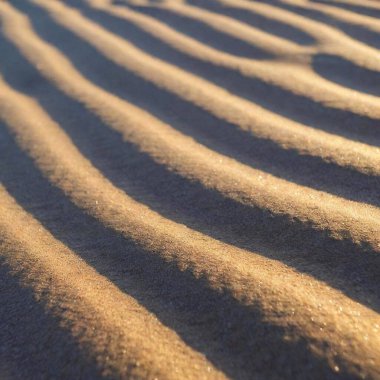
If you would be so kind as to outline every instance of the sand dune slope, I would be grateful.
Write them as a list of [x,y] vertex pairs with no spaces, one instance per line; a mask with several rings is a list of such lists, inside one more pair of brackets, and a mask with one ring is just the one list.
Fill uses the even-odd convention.
[[380,43],[380,5],[374,0],[114,0],[0,0],[0,379],[94,379],[98,378],[151,379],[380,379]]

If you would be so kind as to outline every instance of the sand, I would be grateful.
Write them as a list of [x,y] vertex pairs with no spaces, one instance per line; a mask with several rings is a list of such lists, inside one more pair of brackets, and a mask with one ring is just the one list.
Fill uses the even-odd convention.
[[372,0],[160,0],[66,0],[0,0],[0,379],[103,379],[380,379],[380,199],[380,3]]

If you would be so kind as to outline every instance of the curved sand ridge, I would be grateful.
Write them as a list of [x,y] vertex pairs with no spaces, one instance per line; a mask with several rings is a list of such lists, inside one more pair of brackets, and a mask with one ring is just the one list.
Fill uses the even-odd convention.
[[[310,56],[330,53],[374,73],[379,52],[333,28],[307,19],[270,4],[243,1],[133,2],[88,1],[63,3],[47,0],[0,2],[2,60],[0,87],[0,112],[6,157],[1,169],[1,250],[5,285],[15,280],[21,289],[6,287],[5,297],[24,300],[36,316],[29,324],[38,324],[38,314],[59,326],[59,334],[51,328],[34,334],[39,355],[32,358],[10,338],[21,307],[11,307],[2,333],[7,353],[0,364],[0,370],[10,377],[21,377],[31,371],[37,377],[52,371],[57,375],[84,377],[109,376],[127,378],[321,378],[379,378],[379,304],[378,285],[380,230],[377,190],[380,154],[377,146],[379,98],[324,79],[310,68]],[[237,88],[203,74],[204,64],[228,70],[229,76],[240,75],[248,82],[257,78],[271,86],[305,98],[318,107],[326,107],[326,112],[347,112],[365,125],[307,125],[247,98]],[[148,10],[158,8],[201,24],[274,55],[264,62],[223,51],[180,30]],[[245,9],[298,28],[315,39],[315,44],[301,45],[218,13],[214,3]],[[131,34],[131,41],[105,21],[130,25],[141,39],[150,38],[180,54],[182,61],[171,62],[172,55],[158,57]],[[161,106],[167,99],[194,113],[181,114]],[[96,72],[107,61],[111,76]],[[149,95],[145,88],[162,93],[163,101]],[[112,80],[123,74],[122,87]],[[49,355],[52,363],[63,361],[54,369],[49,367]],[[232,140],[222,138],[225,130]],[[192,60],[193,72],[185,60]],[[23,184],[30,183],[30,194]]]

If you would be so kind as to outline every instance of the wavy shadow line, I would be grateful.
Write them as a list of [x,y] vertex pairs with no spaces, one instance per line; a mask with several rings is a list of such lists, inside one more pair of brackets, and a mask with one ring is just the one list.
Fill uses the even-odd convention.
[[266,32],[302,45],[311,45],[316,42],[314,38],[296,27],[284,22],[280,22],[252,12],[248,12],[242,9],[224,6],[217,1],[191,0],[187,0],[187,3],[199,7],[227,16],[233,19],[241,21],[256,28],[258,28]]
[[[215,117],[204,110],[140,78],[109,61],[88,44],[80,41],[71,33],[63,28],[54,28],[54,23],[40,14],[38,17],[43,17],[43,27],[35,25],[38,33],[45,39],[60,49],[73,63],[82,74],[94,83],[106,90],[146,110],[160,119],[184,133],[191,136],[200,143],[213,150],[236,159],[243,163],[267,172],[295,183],[331,193],[352,200],[380,206],[380,200],[376,190],[380,182],[379,178],[365,175],[349,168],[340,167],[325,161],[321,158],[303,155],[294,150],[287,150],[269,140],[261,139],[230,124],[224,120]],[[125,35],[134,40],[138,38],[142,39],[140,31],[130,27],[121,20],[116,19],[114,24],[118,30],[123,28]],[[156,41],[152,38],[144,40],[144,48],[148,49],[157,50]],[[14,62],[24,59],[13,48],[13,52],[4,52],[10,57],[18,55]],[[213,66],[208,68],[209,72],[219,70]],[[113,20],[112,16],[106,26],[110,26]],[[92,65],[87,65],[90,60]],[[11,70],[14,65],[9,65]],[[26,67],[28,62],[24,60]]]
[[[379,121],[346,110],[342,110],[322,104],[304,96],[295,94],[278,86],[267,83],[259,78],[247,77],[234,70],[215,65],[204,61],[199,60],[179,51],[123,19],[118,19],[98,10],[87,7],[83,4],[73,4],[87,17],[99,23],[107,29],[118,35],[127,39],[140,48],[161,59],[200,76],[224,88],[277,114],[317,129],[340,135],[353,140],[376,146],[380,146],[380,138]],[[49,41],[50,35],[39,28],[38,32]],[[64,51],[74,62],[73,52]],[[134,9],[144,12],[144,8],[135,7]],[[67,33],[60,26],[59,33]],[[63,47],[62,40],[59,46]]]
[[[218,192],[205,188],[197,182],[187,180],[165,167],[154,162],[152,158],[121,138],[119,134],[111,130],[81,105],[63,94],[39,75],[32,66],[4,41],[2,48],[8,46],[7,55],[9,59],[7,68],[2,67],[4,78],[15,88],[34,96],[45,109],[61,126],[69,135],[83,154],[117,186],[121,188],[138,201],[144,203],[164,216],[230,244],[254,251],[259,250],[261,254],[275,259],[328,283],[358,301],[375,310],[379,310],[378,283],[377,277],[380,263],[379,256],[366,251],[365,247],[360,248],[348,240],[337,241],[331,238],[326,231],[315,230],[312,226],[297,220],[291,220],[285,215],[273,215],[265,210],[245,206],[223,196]],[[261,250],[261,246],[271,247],[273,250]],[[13,63],[22,62],[21,67]],[[312,252],[307,256],[304,252]]]
[[[264,321],[260,311],[255,305],[248,306],[239,303],[225,291],[212,289],[204,278],[197,278],[188,270],[183,272],[173,263],[166,262],[153,252],[146,251],[105,226],[73,205],[60,190],[54,187],[45,179],[27,156],[19,150],[12,138],[0,124],[2,138],[8,153],[5,157],[5,168],[10,168],[0,172],[2,182],[9,192],[25,210],[29,212],[49,231],[99,272],[157,316],[162,323],[176,331],[187,344],[206,355],[208,359],[217,367],[233,378],[251,378],[255,372],[265,373],[268,377],[281,375],[292,379],[292,368],[297,368],[298,373],[314,377],[348,378],[349,374],[343,370],[340,374],[333,373],[326,362],[309,351],[307,342],[303,339],[293,342],[285,341],[283,337],[285,333],[284,329]],[[271,366],[263,365],[268,361],[272,362]],[[276,354],[270,349],[276,346]],[[309,374],[312,367],[314,374]]]

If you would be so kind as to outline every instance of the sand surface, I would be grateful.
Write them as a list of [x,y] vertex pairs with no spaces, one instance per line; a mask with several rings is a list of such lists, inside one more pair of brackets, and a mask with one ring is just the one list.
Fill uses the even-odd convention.
[[369,0],[9,0],[0,0],[0,379],[336,379],[380,379],[380,1]]

